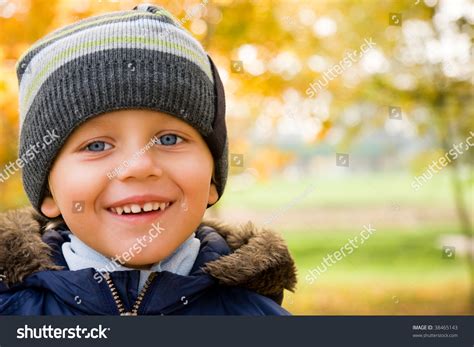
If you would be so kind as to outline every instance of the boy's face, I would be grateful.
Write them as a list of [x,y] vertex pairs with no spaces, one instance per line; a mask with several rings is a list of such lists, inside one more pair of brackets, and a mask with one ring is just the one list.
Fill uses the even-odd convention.
[[[213,170],[213,159],[210,151],[198,131],[180,119],[160,112],[145,110],[121,110],[107,113],[89,120],[74,131],[65,144],[54,163],[49,175],[49,185],[52,195],[43,201],[41,209],[46,216],[53,218],[61,214],[72,233],[92,248],[108,257],[119,257],[126,265],[139,268],[146,267],[167,257],[196,230],[202,219],[208,204],[216,203],[218,196],[216,188],[211,181]],[[155,210],[160,203],[170,204],[163,210]],[[142,208],[136,215],[137,205]],[[132,212],[124,213],[130,208]]]

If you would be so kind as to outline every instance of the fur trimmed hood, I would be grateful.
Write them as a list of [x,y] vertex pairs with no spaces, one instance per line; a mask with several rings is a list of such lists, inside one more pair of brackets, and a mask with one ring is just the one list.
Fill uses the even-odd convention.
[[[240,227],[235,227],[212,221],[205,221],[197,228],[211,228],[224,238],[233,253],[220,257],[205,264],[203,270],[224,285],[246,288],[271,298],[281,303],[284,289],[294,291],[296,283],[296,268],[293,260],[283,239],[276,233],[265,229],[259,230],[250,222]],[[42,239],[47,220],[39,214],[31,207],[0,213],[0,280],[8,286],[22,282],[24,278],[38,271],[51,270],[61,270],[62,268],[54,263],[51,253],[51,249]]]

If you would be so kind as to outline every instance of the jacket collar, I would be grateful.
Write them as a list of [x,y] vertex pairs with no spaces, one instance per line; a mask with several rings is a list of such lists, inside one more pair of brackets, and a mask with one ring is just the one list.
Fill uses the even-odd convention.
[[[296,270],[294,262],[283,239],[276,233],[265,229],[259,230],[250,222],[243,226],[237,227],[209,220],[201,223],[196,232],[196,236],[201,239],[201,247],[198,257],[191,273],[196,274],[202,272],[216,279],[220,284],[245,288],[271,298],[281,304],[284,289],[293,291],[296,284]],[[67,240],[66,233],[60,229],[45,231],[47,220],[30,207],[0,214],[0,275],[3,283],[8,286],[16,285],[34,273],[47,270],[56,271],[67,269],[67,265],[61,252],[61,244]]]

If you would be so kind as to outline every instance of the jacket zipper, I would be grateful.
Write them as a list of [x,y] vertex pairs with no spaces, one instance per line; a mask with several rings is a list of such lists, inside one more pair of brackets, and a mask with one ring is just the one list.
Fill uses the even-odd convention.
[[136,299],[131,311],[127,312],[124,305],[112,280],[108,272],[104,276],[114,299],[118,310],[121,316],[137,316],[137,314],[143,299],[156,275],[156,272],[152,272],[149,276],[142,289]]

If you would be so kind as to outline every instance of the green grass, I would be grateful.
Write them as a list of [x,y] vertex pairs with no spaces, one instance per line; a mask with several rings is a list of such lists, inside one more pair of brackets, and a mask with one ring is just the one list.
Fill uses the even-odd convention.
[[387,230],[378,230],[352,253],[331,266],[313,281],[307,280],[308,271],[320,265],[326,255],[331,254],[345,245],[349,239],[359,234],[359,230],[354,232],[325,230],[316,233],[299,230],[287,230],[283,233],[298,268],[298,282],[295,293],[287,293],[283,306],[294,314],[301,315],[352,315],[435,315],[472,314],[469,308],[470,281],[467,260],[458,255],[453,259],[443,259],[441,250],[437,241],[443,234],[455,234],[459,231],[454,226],[442,228],[422,228],[409,231]]
[[[425,228],[411,231],[400,232],[396,230],[378,230],[362,244],[357,244],[359,247],[335,264],[331,266],[320,277],[335,280],[357,277],[361,280],[367,280],[378,278],[393,279],[397,281],[410,281],[417,277],[437,279],[467,276],[467,260],[459,255],[452,259],[444,259],[438,241],[439,237],[446,234],[454,234],[458,232],[454,227],[442,230]],[[360,232],[343,232],[323,231],[316,233],[312,233],[296,230],[284,231],[284,237],[296,262],[301,280],[308,274],[308,270],[313,269],[320,265],[326,255],[338,250],[346,244],[350,238],[354,238]]]
[[[283,214],[300,209],[310,214],[311,209],[321,207],[340,209],[361,208],[366,211],[383,206],[398,205],[404,208],[454,208],[453,196],[449,173],[447,169],[437,174],[416,192],[411,187],[413,176],[406,173],[353,174],[335,177],[310,177],[296,181],[275,177],[265,184],[255,183],[237,191],[233,187],[237,186],[230,177],[228,189],[221,202],[223,209],[250,209],[271,215],[284,208]],[[442,259],[442,251],[438,243],[440,237],[447,234],[458,234],[457,220],[422,220],[410,229],[400,229],[395,220],[394,225],[379,230],[355,251],[332,266],[324,274],[324,279],[344,280],[350,277],[362,280],[372,281],[377,278],[398,281],[412,281],[418,278],[435,281],[445,278],[465,278],[467,274],[467,260],[458,255],[454,260]],[[349,239],[359,234],[361,226],[355,226],[353,230],[326,230],[322,227],[308,226],[292,230],[284,230],[284,236],[296,261],[300,276],[303,280],[308,270],[320,265],[324,257],[343,247]],[[474,193],[473,184],[466,181],[465,186],[467,190],[465,196],[472,210]],[[305,195],[312,186],[316,188]]]
[[[371,206],[392,203],[407,206],[438,206],[453,205],[452,189],[449,179],[449,172],[445,171],[437,174],[416,192],[411,185],[413,179],[412,175],[401,173],[392,174],[382,173],[366,175],[358,174],[352,174],[345,176],[333,177],[315,176],[293,181],[276,176],[266,183],[255,183],[244,186],[238,184],[235,177],[230,177],[229,182],[221,202],[223,208],[242,207],[261,210],[278,208],[286,205],[295,204],[298,208],[323,206],[330,207],[357,206]],[[471,190],[465,194],[470,199],[469,203],[472,207],[473,184],[465,184]],[[314,190],[309,189],[314,186]]]

